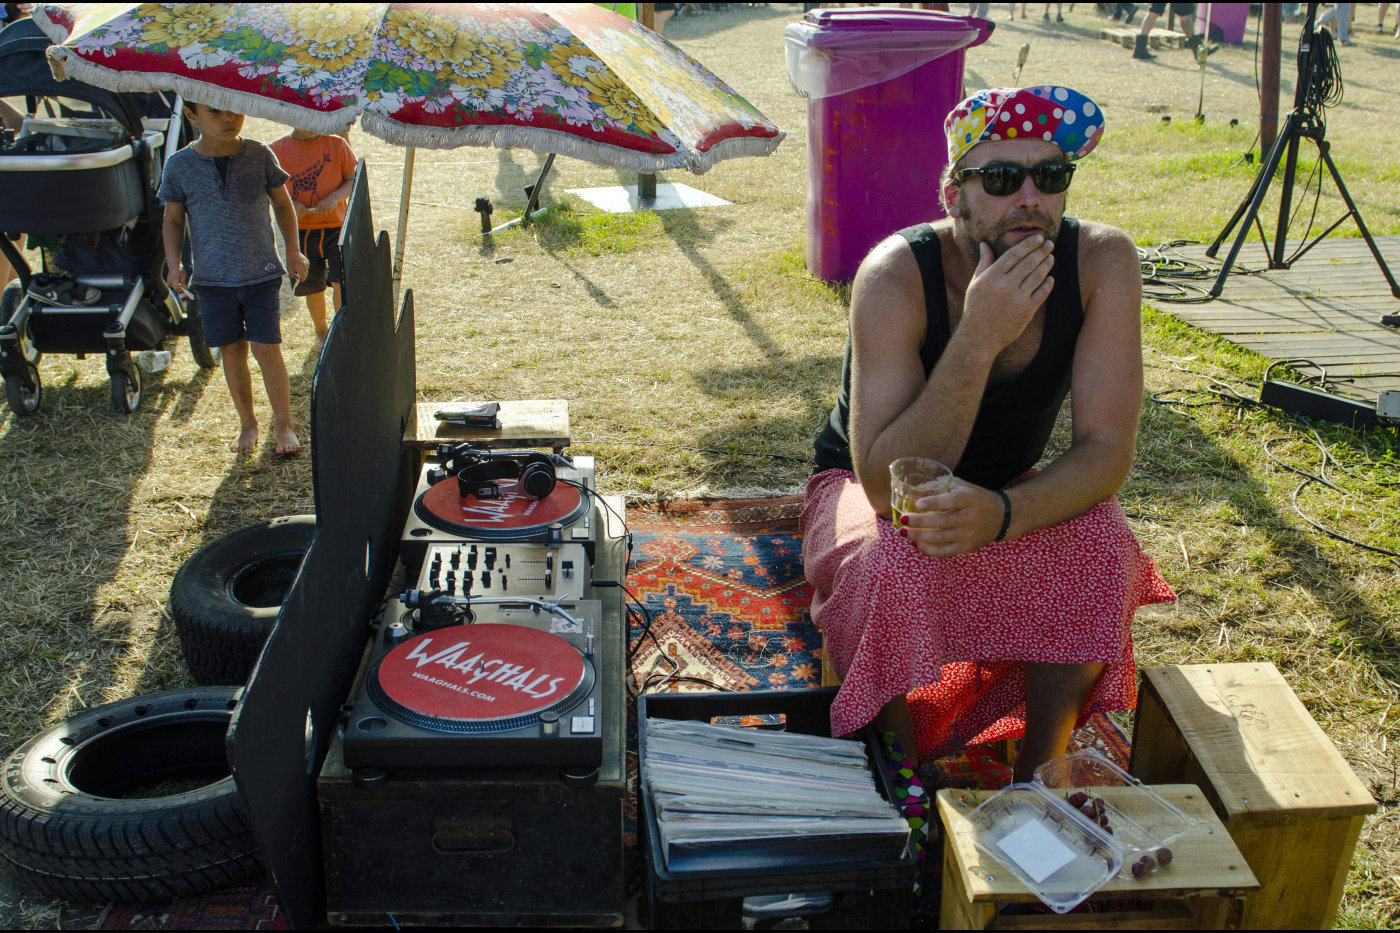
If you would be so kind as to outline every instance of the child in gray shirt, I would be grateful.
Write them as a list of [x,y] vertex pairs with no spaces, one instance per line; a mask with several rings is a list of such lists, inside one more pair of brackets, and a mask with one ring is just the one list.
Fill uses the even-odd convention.
[[[186,104],[185,113],[201,132],[198,139],[169,159],[158,195],[165,204],[163,231],[168,286],[188,295],[186,275],[180,261],[185,225],[188,220],[193,256],[193,287],[198,296],[206,344],[220,349],[225,377],[240,423],[240,434],[229,448],[238,453],[251,453],[257,448],[259,428],[254,411],[249,353],[258,361],[273,414],[277,454],[295,454],[301,447],[292,425],[289,380],[280,345],[280,285],[288,268],[295,283],[307,275],[307,258],[299,252],[295,209],[283,185],[288,176],[266,145],[240,137],[245,116],[199,104]],[[270,207],[286,243],[286,270],[278,260],[269,215]]]

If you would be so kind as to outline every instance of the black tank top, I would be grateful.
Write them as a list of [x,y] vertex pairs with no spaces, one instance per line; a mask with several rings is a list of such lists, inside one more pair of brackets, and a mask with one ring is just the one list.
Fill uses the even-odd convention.
[[[998,489],[1036,464],[1043,454],[1061,405],[1069,392],[1073,357],[1083,317],[1078,270],[1078,222],[1065,216],[1055,246],[1055,284],[1048,300],[1041,344],[1030,364],[1017,376],[985,394],[962,457],[953,473],[973,484]],[[926,306],[926,331],[920,354],[926,376],[930,374],[951,336],[939,240],[932,225],[923,224],[897,232],[909,242],[922,276]],[[848,338],[837,403],[814,445],[818,472],[829,469],[853,469],[849,445],[851,349]]]

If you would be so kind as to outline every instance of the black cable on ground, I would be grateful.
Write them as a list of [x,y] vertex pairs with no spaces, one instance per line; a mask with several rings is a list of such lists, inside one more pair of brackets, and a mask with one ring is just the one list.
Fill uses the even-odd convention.
[[[1175,251],[1181,246],[1194,245],[1199,241],[1182,239],[1160,244],[1154,247],[1137,247],[1142,279],[1143,296],[1145,300],[1167,303],[1203,303],[1212,300],[1207,287],[1195,283],[1213,282],[1219,270],[1219,261],[1208,259],[1199,260],[1189,258]],[[1241,273],[1252,274],[1250,270],[1237,268]]]
[[[1322,524],[1303,511],[1299,501],[1301,495],[1311,485],[1322,485],[1344,495],[1355,495],[1351,490],[1327,477],[1328,466],[1356,480],[1387,487],[1400,486],[1400,465],[1381,463],[1372,465],[1392,472],[1398,479],[1380,480],[1360,476],[1340,461],[1323,440],[1310,420],[1290,412],[1287,420],[1306,429],[1310,442],[1319,450],[1321,461],[1316,473],[1286,463],[1274,453],[1272,447],[1288,438],[1278,437],[1267,439],[1263,446],[1264,454],[1281,469],[1304,477],[1290,495],[1290,503],[1294,512],[1313,529],[1333,539],[1387,557],[1395,566],[1400,566],[1400,553],[1356,540]],[[1257,400],[1207,374],[1177,366],[1179,370],[1208,379],[1208,386],[1203,389],[1167,389],[1149,395],[1153,402],[1185,415],[1189,409],[1218,405],[1234,406],[1238,410],[1267,407]],[[1293,359],[1277,362],[1273,365],[1286,364],[1294,368],[1309,366],[1322,370],[1310,360]],[[1298,381],[1302,383],[1320,383],[1326,376],[1306,376]],[[1177,393],[1187,397],[1176,398]]]

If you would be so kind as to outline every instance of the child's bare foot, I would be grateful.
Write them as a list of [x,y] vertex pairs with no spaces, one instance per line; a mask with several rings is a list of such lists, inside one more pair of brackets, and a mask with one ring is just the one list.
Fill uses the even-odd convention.
[[228,446],[230,450],[239,454],[253,453],[257,449],[259,427],[255,424],[249,427],[243,427],[237,439]]
[[301,445],[294,431],[289,427],[281,427],[276,431],[277,441],[275,450],[278,455],[290,455],[298,453]]

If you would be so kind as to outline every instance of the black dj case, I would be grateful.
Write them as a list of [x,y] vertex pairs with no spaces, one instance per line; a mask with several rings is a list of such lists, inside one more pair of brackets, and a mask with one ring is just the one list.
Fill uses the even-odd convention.
[[[569,777],[574,767],[349,768],[345,762],[343,735],[333,737],[317,783],[325,867],[327,921],[334,926],[488,926],[619,927],[623,920],[622,824],[626,791],[625,626],[620,587],[593,591],[603,608],[595,662],[603,691],[600,703],[602,750],[596,777]],[[597,580],[620,580],[623,564],[621,538],[599,541],[594,573]]]
[[339,741],[333,743],[318,784],[326,867],[327,920],[332,926],[533,926],[580,927],[622,925],[622,807],[626,789],[623,771],[617,767],[587,788],[565,787],[554,770],[530,769],[490,772],[398,771],[377,789],[357,786],[343,762]]

